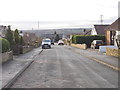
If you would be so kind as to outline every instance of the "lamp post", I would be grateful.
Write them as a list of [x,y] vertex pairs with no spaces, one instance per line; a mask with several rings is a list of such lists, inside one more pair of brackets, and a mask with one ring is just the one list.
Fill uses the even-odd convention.
[[19,36],[20,34],[20,54],[24,53],[23,52],[23,32],[21,30]]
[[19,36],[20,34],[20,45],[23,45],[23,32],[21,30]]
[[28,48],[30,43],[29,37],[29,34],[28,33],[26,34],[27,38],[27,42]]
[[23,32],[21,30],[19,35],[23,37]]

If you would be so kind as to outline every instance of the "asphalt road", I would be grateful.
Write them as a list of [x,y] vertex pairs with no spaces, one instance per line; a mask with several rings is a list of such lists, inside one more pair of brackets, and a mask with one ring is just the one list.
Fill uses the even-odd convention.
[[118,72],[101,64],[100,64],[85,57],[80,55],[81,54],[76,53],[71,50],[66,47],[68,46],[59,46],[55,45],[51,48],[53,49],[44,49],[42,53],[36,57],[35,61],[31,64],[29,68],[21,75],[13,85],[11,88],[117,88],[118,86]]

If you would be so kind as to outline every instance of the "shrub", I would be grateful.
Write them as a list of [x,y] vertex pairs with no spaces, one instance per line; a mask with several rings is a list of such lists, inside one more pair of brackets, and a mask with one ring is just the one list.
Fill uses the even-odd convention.
[[14,32],[14,34],[15,44],[19,44],[20,42],[19,32],[17,28]]
[[12,31],[10,26],[9,25],[5,35],[5,38],[9,41],[10,45],[10,49],[12,49],[12,46],[15,44],[13,35],[13,31]]
[[0,52],[4,53],[5,52],[9,51],[10,47],[10,44],[8,40],[6,39],[1,38],[0,41],[2,43],[2,47],[0,48]]
[[84,35],[86,36],[82,35],[73,35],[72,39],[72,43],[79,44],[86,44],[88,48],[90,47],[93,40],[103,40],[105,43],[105,36],[103,35]]

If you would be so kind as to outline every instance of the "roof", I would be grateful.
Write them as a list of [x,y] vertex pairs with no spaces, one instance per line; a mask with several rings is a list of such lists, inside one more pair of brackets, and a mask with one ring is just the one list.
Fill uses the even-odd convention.
[[48,38],[44,38],[46,39],[42,39],[45,40],[51,40]]
[[84,34],[85,35],[91,35],[91,30],[87,30],[89,31],[85,31]]
[[107,26],[105,30],[116,31],[116,30],[120,30],[120,18],[119,18],[109,26],[108,27]]
[[0,30],[4,30],[6,27],[7,26],[0,25]]
[[95,31],[96,29],[97,34],[104,35],[105,33],[105,28],[111,25],[94,25]]

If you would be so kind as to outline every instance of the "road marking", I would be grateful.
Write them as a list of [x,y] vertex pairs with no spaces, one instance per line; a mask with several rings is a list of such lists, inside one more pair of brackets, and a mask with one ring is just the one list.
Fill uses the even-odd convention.
[[97,59],[89,56],[84,55],[78,52],[74,51],[75,52],[81,55],[90,59],[91,60],[95,61],[108,67],[114,69],[112,70],[120,71],[120,68],[117,67],[107,63],[102,61],[102,60]]
[[71,50],[81,55],[90,59],[91,60],[95,61],[108,67],[114,69],[112,70],[120,71],[120,68],[117,67],[107,63],[102,61],[102,60],[97,59],[89,56],[87,56],[78,52],[74,50]]
[[[85,57],[89,58],[91,60],[95,61],[99,63],[102,64],[110,68],[112,68],[113,70],[120,71],[120,68],[117,67],[102,61],[103,61],[92,57],[93,57],[87,56],[74,50],[71,51],[73,51]],[[66,49],[67,47],[65,47]],[[69,48],[68,49],[69,49]],[[71,49],[70,49],[71,50]]]

